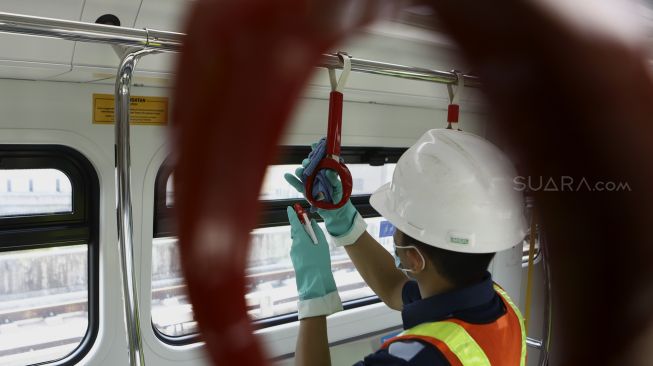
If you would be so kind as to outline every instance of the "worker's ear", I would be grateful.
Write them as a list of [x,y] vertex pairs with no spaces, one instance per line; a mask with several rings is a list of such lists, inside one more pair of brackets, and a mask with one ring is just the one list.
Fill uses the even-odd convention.
[[417,247],[412,249],[407,251],[406,255],[408,260],[408,268],[412,270],[412,273],[420,273],[425,270],[426,266],[426,258]]

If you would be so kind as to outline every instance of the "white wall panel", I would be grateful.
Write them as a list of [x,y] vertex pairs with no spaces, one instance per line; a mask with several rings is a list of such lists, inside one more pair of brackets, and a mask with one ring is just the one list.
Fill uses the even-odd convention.
[[[114,86],[117,69],[108,67],[75,66],[72,71],[66,73],[51,79],[56,81],[75,82],[85,82],[109,85]],[[134,82],[134,86],[163,87],[172,87],[172,76],[167,73],[152,72],[138,69],[135,73]]]
[[522,250],[523,248],[520,242],[520,244],[510,249],[500,252],[498,252],[490,265],[490,270],[493,276],[493,280],[502,287],[506,291],[517,306],[520,306],[521,302],[522,278]]
[[[343,107],[342,138],[344,145],[361,146],[373,146],[406,147],[410,146],[428,129],[446,127],[446,107],[431,108],[346,101]],[[326,135],[328,110],[328,99],[302,98],[294,114],[289,131],[285,138],[284,143],[294,145],[307,145]],[[463,110],[460,119],[460,127],[464,130],[481,135],[485,134],[486,123],[482,115],[474,113],[468,113]]]
[[71,66],[64,64],[57,64],[37,62],[18,61],[10,60],[0,60],[0,79],[11,79],[34,80],[38,80],[49,79],[67,72],[68,72]]

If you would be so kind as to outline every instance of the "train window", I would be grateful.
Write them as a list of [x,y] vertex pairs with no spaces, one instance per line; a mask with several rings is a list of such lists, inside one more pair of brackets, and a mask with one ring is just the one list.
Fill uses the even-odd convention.
[[284,178],[284,174],[289,172],[294,174],[294,170],[297,168],[298,164],[284,164],[282,165],[273,165],[268,167],[266,173],[261,189],[259,199],[264,200],[291,199],[302,199],[303,197],[301,193],[297,192],[294,188],[287,184]]
[[[249,291],[246,296],[250,317],[256,320],[264,319],[296,312],[297,292],[295,282],[295,274],[288,254],[291,245],[290,229],[288,225],[256,229],[253,233],[248,269]],[[367,286],[349,258],[344,248],[330,247],[332,267],[335,281],[343,303],[373,296],[375,295]],[[392,238],[384,228],[389,225],[387,221],[380,217],[366,218],[368,225],[368,232],[380,242],[388,251],[392,250]],[[320,227],[325,230],[324,225],[320,222]]]
[[[527,235],[522,244],[523,245],[522,254],[522,267],[528,267],[529,258],[530,254],[530,235]],[[537,263],[541,260],[540,241],[539,229],[537,235],[536,233],[535,241],[534,258],[533,263]]]
[[[360,164],[347,164],[352,176],[352,195],[370,195],[375,190],[383,184],[391,180],[396,164],[385,164],[381,166],[373,166],[358,163]],[[297,167],[297,163],[293,165],[275,165],[268,167],[259,198],[263,200],[298,199],[303,199],[303,196],[292,187],[285,182],[284,173],[293,173]]]
[[[285,148],[278,164],[268,167],[260,197],[264,207],[258,228],[253,231],[248,269],[249,287],[246,296],[250,316],[262,327],[295,320],[297,295],[293,268],[288,255],[291,243],[289,228],[286,215],[286,208],[289,204],[304,200],[284,180],[283,175],[294,170],[309,151],[301,148]],[[174,226],[172,207],[167,205],[170,187],[171,168],[164,164],[157,178],[154,233],[152,260],[152,323],[160,338],[170,343],[187,343],[194,339],[188,336],[197,332],[197,325],[193,317],[192,308],[185,293]],[[389,223],[379,216],[369,205],[369,194],[379,186],[390,181],[395,164],[404,149],[360,148],[342,148],[346,161],[353,161],[349,166],[354,179],[354,194],[351,199],[368,223],[368,232],[375,237],[390,251],[392,246],[392,238],[388,231]],[[335,278],[345,309],[378,301],[357,272],[343,248],[331,248],[332,264]]]
[[67,147],[53,146],[0,145],[0,365],[58,364],[76,364],[91,346],[97,334],[98,320],[98,218],[99,182],[91,165],[81,154]]
[[174,184],[174,175],[170,174],[166,182],[165,197],[165,205],[168,209],[169,208],[173,207],[174,203],[174,192],[173,188]]
[[68,213],[72,211],[72,188],[70,180],[63,172],[55,169],[16,169],[14,170],[0,170],[0,216],[15,216],[60,213]]

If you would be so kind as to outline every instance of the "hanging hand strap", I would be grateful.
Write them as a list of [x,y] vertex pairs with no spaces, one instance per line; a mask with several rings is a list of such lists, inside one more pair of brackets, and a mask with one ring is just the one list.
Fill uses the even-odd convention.
[[[338,56],[343,62],[343,70],[339,79],[336,82],[335,70],[329,68],[329,74],[332,88],[329,101],[328,132],[326,140],[326,154],[318,164],[311,175],[308,176],[305,185],[306,198],[313,207],[324,209],[336,209],[345,205],[349,200],[353,186],[351,174],[346,165],[340,161],[341,145],[341,131],[342,119],[343,97],[342,91],[346,82],[351,69],[351,61],[349,56],[345,54],[339,53]],[[313,197],[313,187],[315,179],[320,170],[331,169],[337,173],[342,184],[342,196],[339,202],[335,202],[319,201]]]
[[453,84],[447,84],[447,88],[449,96],[450,103],[448,107],[448,111],[447,120],[448,124],[447,129],[461,130],[458,127],[460,110],[459,103],[464,87],[464,76],[461,72],[456,70],[451,71],[457,76],[457,81],[455,85],[455,90]]

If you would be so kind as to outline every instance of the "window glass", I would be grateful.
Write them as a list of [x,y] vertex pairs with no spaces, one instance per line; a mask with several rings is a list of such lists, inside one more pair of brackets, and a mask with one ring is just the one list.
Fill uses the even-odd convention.
[[[249,281],[246,297],[249,313],[252,319],[257,320],[295,313],[297,309],[297,292],[294,272],[289,255],[291,243],[290,230],[288,225],[259,228],[253,231],[247,274]],[[186,294],[186,288],[182,277],[177,239],[172,237],[160,237],[154,239],[152,257],[152,322],[155,328],[166,336],[175,337],[197,333],[197,325],[193,317],[192,307]],[[335,280],[343,302],[359,299],[375,295],[364,282],[349,259],[343,248],[331,248],[332,267]],[[347,164],[353,176],[353,195],[365,196],[374,192],[377,188],[391,180],[396,164],[387,163],[381,166],[372,166],[368,164]],[[261,200],[270,201],[290,199],[303,200],[303,196],[285,181],[284,174],[293,173],[299,164],[269,165],[259,196]],[[368,231],[390,251],[392,247],[392,237],[386,234],[389,223],[382,218],[368,218]],[[166,206],[170,208],[173,204],[173,179],[171,173],[166,182]],[[285,218],[285,206],[282,214]]]
[[72,188],[70,179],[61,171],[54,169],[13,169],[9,170],[0,170],[0,217],[43,214],[64,213],[72,212]]
[[[371,194],[382,185],[391,181],[396,164],[386,164],[382,166],[371,166],[367,164],[347,164],[352,174],[352,195],[364,195]],[[259,198],[263,200],[302,199],[302,194],[298,192],[291,186],[287,183],[284,177],[285,173],[293,173],[298,166],[296,163],[291,165],[272,165],[267,168],[266,175],[263,181]],[[166,183],[166,207],[173,207],[174,203],[174,192],[173,188],[174,180],[174,174],[171,173]]]
[[[77,348],[86,334],[88,326],[88,262],[87,245],[72,246],[7,252],[0,252],[0,365],[25,365],[63,358]],[[57,175],[44,175],[52,178]]]
[[[254,230],[248,272],[250,281],[248,294],[246,296],[250,316],[254,319],[260,319],[289,313],[296,312],[297,292],[295,280],[295,275],[289,255],[291,245],[290,226],[281,226]],[[375,295],[364,282],[346,253],[345,248],[330,247],[331,264],[336,284],[343,302]],[[383,218],[367,218],[368,227],[367,231],[381,243],[390,253],[393,249],[392,245],[393,240],[391,235],[387,235],[386,227],[390,224]],[[326,234],[323,222],[320,226]]]
[[303,198],[303,195],[295,190],[292,186],[287,183],[284,177],[284,174],[289,173],[294,174],[295,169],[300,165],[296,164],[290,165],[274,165],[268,166],[259,197],[262,200],[275,200],[286,199]]
[[[248,270],[249,283],[246,299],[251,318],[257,320],[297,312],[297,292],[294,272],[289,255],[291,243],[289,226],[272,227],[253,230]],[[193,318],[192,308],[185,293],[185,287],[181,272],[177,242],[175,238],[156,238],[153,245],[152,302],[152,320],[155,327],[164,334],[170,336],[181,336],[197,332],[197,325]],[[374,295],[358,273],[343,248],[331,247],[332,267],[336,283],[343,302],[362,298]],[[387,234],[389,223],[382,218],[365,219],[368,223],[368,232],[378,240],[388,251],[392,251],[392,236]]]
[[162,333],[169,336],[179,336],[197,333],[197,324],[194,320],[190,303],[186,293],[186,286],[184,282],[180,263],[179,250],[176,238],[155,238],[153,242],[152,257],[152,296],[151,311],[153,324]]
[[98,266],[98,221],[97,216],[99,183],[92,165],[82,154],[65,146],[45,145],[0,145],[0,361],[0,365],[31,365],[63,360],[68,364],[78,362],[92,345],[97,334],[98,320],[98,285],[96,273]]
[[170,174],[170,175],[167,180],[166,187],[166,195],[165,199],[166,207],[173,207],[174,205],[174,174]]
[[[522,243],[523,247],[522,252],[522,266],[527,268],[530,254],[530,233],[525,238]],[[535,236],[534,257],[534,263],[538,263],[540,259],[540,236],[538,231]]]
[[[352,176],[352,195],[365,195],[373,193],[377,188],[386,183],[391,181],[396,164],[386,164],[382,166],[372,166],[368,164],[347,164]],[[293,187],[288,184],[284,178],[284,173],[293,173],[298,166],[296,163],[292,165],[274,165],[268,167],[261,191],[260,196],[260,200],[277,200],[286,199],[303,198],[302,194],[298,193]]]
[[378,188],[392,180],[392,178],[396,164],[385,164],[381,166],[373,166],[366,164],[352,164],[348,166],[352,175],[352,180],[353,186],[352,191],[352,195],[368,195],[374,193]]

